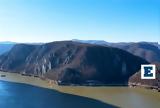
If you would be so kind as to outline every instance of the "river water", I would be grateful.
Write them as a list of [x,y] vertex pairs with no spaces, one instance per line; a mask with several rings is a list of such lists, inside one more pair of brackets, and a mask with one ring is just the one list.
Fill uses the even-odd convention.
[[89,97],[90,97],[97,98],[95,99],[89,98],[70,94],[62,93],[55,90],[52,90],[33,86],[25,84],[14,83],[2,81],[0,81],[0,108],[117,108],[121,107],[122,108],[160,108],[160,93],[154,91],[142,89],[131,89],[127,87],[63,87],[59,89],[65,89],[60,91],[70,92],[69,91],[74,94],[85,95]]

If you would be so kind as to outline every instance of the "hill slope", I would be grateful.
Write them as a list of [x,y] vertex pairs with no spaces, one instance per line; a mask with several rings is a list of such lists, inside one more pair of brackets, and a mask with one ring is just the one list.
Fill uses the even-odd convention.
[[0,42],[0,55],[10,50],[15,44],[16,43],[10,42]]
[[122,49],[126,51],[130,52],[130,53],[145,59],[146,60],[152,63],[160,63],[160,49],[156,46],[146,42],[141,42],[139,43],[131,43],[120,45],[116,44],[112,44],[111,46]]
[[126,84],[128,83],[128,79],[135,73],[139,71],[141,63],[142,64],[147,64],[148,62],[141,58],[133,55],[125,51],[116,48],[99,46],[100,45],[82,44],[77,42],[67,41],[63,41],[61,42],[57,42],[49,43],[42,45],[30,45],[20,44],[13,47],[11,51],[1,56],[0,57],[0,69],[4,71],[18,72],[28,74],[32,74],[51,79],[59,81],[63,83],[67,83],[68,84],[72,83],[76,84],[80,84],[89,82],[93,82],[107,84]]
[[126,51],[130,53],[140,57],[148,61],[148,62],[155,63],[160,63],[160,45],[158,43],[154,42],[140,42],[134,43],[136,42],[130,42],[126,43],[124,42],[116,43],[112,43],[99,40],[78,40],[74,39],[73,41],[84,43],[86,43],[98,45],[105,46],[109,46],[121,49]]

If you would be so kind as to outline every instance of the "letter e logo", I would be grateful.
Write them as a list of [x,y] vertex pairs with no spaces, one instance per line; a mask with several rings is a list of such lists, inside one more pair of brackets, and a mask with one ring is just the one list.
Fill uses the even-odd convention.
[[156,77],[156,66],[154,65],[141,65],[141,79],[155,79]]

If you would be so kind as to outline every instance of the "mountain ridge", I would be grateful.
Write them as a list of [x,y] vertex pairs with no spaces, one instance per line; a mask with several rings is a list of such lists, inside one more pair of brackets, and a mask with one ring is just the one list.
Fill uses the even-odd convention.
[[124,42],[112,43],[103,41],[101,44],[101,40],[72,40],[74,41],[84,43],[88,43],[98,45],[105,46],[109,46],[121,49],[126,51],[130,53],[140,57],[148,61],[148,62],[155,63],[160,63],[160,44],[159,46],[158,42]]
[[16,43],[14,42],[4,41],[6,42],[0,42],[0,55],[10,50]]
[[[58,81],[69,84],[72,83],[78,84],[87,83],[87,81],[93,81],[105,84],[127,84],[130,77],[140,69],[140,64],[148,64],[148,62],[141,58],[133,55],[127,52],[120,49],[114,48],[109,46],[109,47],[90,44],[83,44],[78,42],[68,41],[62,41],[58,42],[47,43],[42,45],[30,45],[20,44],[16,45],[6,54],[0,55],[0,70],[5,71],[18,72],[22,74],[32,74]],[[19,54],[19,56],[16,55]]]

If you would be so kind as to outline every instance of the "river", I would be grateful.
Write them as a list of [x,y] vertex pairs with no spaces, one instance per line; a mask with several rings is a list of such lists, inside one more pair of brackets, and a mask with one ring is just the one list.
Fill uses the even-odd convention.
[[[139,88],[133,89],[135,88],[121,87],[74,87],[70,86],[60,87],[58,88],[60,92],[54,90],[42,88],[25,84],[7,82],[5,81],[0,81],[0,108],[117,108],[121,107],[122,108],[160,108],[160,94],[156,91]],[[66,92],[67,93],[62,93],[62,92]],[[77,95],[73,95],[73,94],[77,94]],[[76,96],[78,95],[82,95],[80,96]]]

